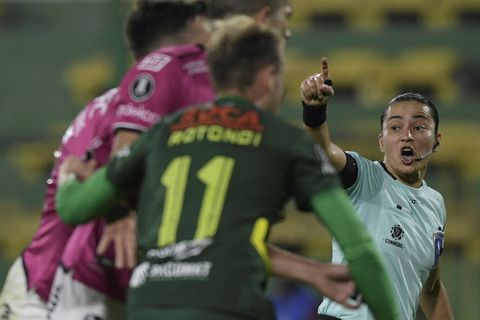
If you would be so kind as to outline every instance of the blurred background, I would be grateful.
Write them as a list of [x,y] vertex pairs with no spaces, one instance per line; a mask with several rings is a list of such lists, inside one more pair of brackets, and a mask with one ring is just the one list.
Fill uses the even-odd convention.
[[[328,56],[336,94],[329,107],[329,117],[333,138],[346,149],[354,149],[373,159],[383,159],[377,147],[380,109],[394,96],[405,91],[417,91],[432,99],[439,108],[443,137],[440,150],[433,156],[427,177],[428,183],[444,195],[447,207],[446,247],[442,259],[442,274],[457,319],[477,319],[480,312],[480,216],[480,20],[480,0],[291,0],[295,11],[292,21],[293,35],[287,46],[286,96],[281,116],[300,126],[301,122],[298,94],[299,83],[308,75],[319,70],[321,56]],[[86,102],[104,90],[116,85],[132,61],[123,42],[122,23],[129,6],[125,1],[113,0],[82,1],[2,0],[0,6],[0,285],[4,281],[9,265],[31,239],[38,225],[45,183],[52,165],[52,155],[69,123]],[[296,212],[288,206],[285,221],[272,229],[272,240],[285,247],[325,261],[330,259],[330,237],[311,215]],[[279,309],[279,320],[310,320],[321,298],[309,288],[276,279],[270,283],[270,293]],[[424,319],[420,311],[417,319]]]

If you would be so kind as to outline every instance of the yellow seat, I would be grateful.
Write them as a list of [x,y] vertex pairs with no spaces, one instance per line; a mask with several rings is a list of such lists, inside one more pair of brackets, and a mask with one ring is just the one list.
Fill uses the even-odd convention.
[[53,156],[53,152],[58,145],[58,141],[53,142],[53,140],[49,142],[21,143],[11,146],[8,151],[9,157],[16,158],[15,163],[19,168],[23,178],[29,181],[37,181],[47,173],[51,169],[54,160]]
[[294,9],[294,14],[292,18],[292,26],[297,27],[305,27],[311,25],[315,16],[319,16],[338,15],[344,18],[348,25],[354,21],[358,11],[362,9],[363,0],[344,0],[338,1],[316,0],[292,0],[291,2]]
[[452,102],[458,97],[458,87],[453,78],[455,69],[457,65],[457,57],[450,49],[442,50],[430,49],[413,50],[402,53],[399,57],[391,61],[385,72],[384,76],[392,82],[392,89],[397,92],[402,91],[402,88],[430,88],[434,95],[444,102]]
[[[334,82],[334,88],[338,91],[353,91],[356,97],[362,102],[367,103],[382,101],[384,96],[378,90],[385,64],[385,59],[381,53],[375,50],[365,49],[345,49],[347,50],[332,51],[328,53],[329,64],[332,78]],[[308,76],[321,71],[321,57],[312,57],[306,56],[294,51],[289,50],[287,57],[287,64],[285,84],[287,91],[287,96],[289,99],[298,100],[299,94],[299,88],[302,81]]]
[[460,22],[461,14],[469,12],[475,13],[480,15],[480,1],[476,0],[441,0],[436,2],[432,9],[424,12],[427,25],[434,27],[446,27],[461,23]]
[[294,15],[292,19],[292,25],[295,27],[304,27],[312,24],[314,17],[319,16],[341,16],[346,22],[346,24],[355,28],[368,29],[378,29],[386,25],[389,15],[393,13],[402,14],[417,14],[421,20],[426,26],[435,27],[443,27],[450,26],[459,22],[461,14],[470,11],[480,14],[480,0],[438,0],[433,2],[425,0],[391,0],[387,1],[381,0],[341,0],[337,1],[317,0],[292,0],[292,4],[294,9]]

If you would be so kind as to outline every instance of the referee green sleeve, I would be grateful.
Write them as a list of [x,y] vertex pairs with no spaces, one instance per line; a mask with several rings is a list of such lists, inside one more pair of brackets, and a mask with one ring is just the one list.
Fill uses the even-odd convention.
[[67,182],[58,189],[56,195],[56,206],[57,212],[62,220],[69,225],[81,224],[105,215],[120,201],[120,191],[106,178],[106,167],[103,167],[83,182],[76,180],[72,180]]
[[316,194],[311,200],[313,209],[324,223],[335,239],[339,244],[348,262],[350,272],[355,281],[357,288],[362,295],[364,300],[368,305],[376,320],[387,320],[400,319],[399,312],[394,299],[393,289],[389,277],[384,268],[383,261],[380,254],[364,226],[355,213],[354,209],[348,197],[342,189],[331,189],[324,192]]

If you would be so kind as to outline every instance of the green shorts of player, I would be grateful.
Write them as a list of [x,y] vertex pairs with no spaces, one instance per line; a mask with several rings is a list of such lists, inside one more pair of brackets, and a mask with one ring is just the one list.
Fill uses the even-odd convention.
[[160,319],[165,320],[241,320],[255,320],[260,319],[256,317],[224,312],[205,308],[171,307],[173,308],[151,309],[138,310],[128,316],[128,320],[156,320]]

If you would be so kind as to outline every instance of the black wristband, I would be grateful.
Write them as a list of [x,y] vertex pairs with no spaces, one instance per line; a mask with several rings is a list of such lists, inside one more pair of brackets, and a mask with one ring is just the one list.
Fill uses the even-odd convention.
[[317,128],[321,126],[326,120],[326,105],[320,106],[310,106],[306,104],[302,101],[303,111],[303,121],[305,125],[311,128]]

